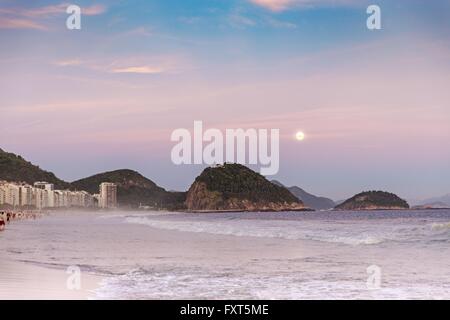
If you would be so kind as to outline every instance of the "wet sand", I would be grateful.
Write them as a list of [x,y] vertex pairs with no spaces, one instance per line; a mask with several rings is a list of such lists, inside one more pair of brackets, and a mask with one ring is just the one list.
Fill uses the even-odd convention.
[[2,257],[0,263],[0,300],[29,299],[45,300],[49,299],[64,300],[73,300],[71,299],[82,300],[88,299],[93,295],[93,291],[98,287],[102,278],[94,275],[81,273],[80,290],[70,290],[67,286],[67,279],[71,276],[62,269],[53,269],[14,261],[6,260]]

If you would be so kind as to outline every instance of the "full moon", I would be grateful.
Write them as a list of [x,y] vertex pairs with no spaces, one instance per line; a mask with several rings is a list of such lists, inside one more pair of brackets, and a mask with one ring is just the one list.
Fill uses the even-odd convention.
[[302,131],[298,131],[295,136],[296,138],[296,140],[301,141],[305,139],[305,135]]

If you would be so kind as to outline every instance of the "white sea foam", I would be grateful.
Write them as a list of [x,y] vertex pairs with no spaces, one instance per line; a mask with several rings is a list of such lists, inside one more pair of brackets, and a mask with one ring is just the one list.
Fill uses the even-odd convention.
[[150,216],[135,215],[124,218],[127,223],[141,224],[160,229],[180,231],[184,232],[203,233],[244,237],[278,238],[292,240],[309,240],[358,246],[359,245],[376,245],[390,241],[399,242],[436,241],[436,237],[441,241],[450,241],[448,233],[450,226],[449,222],[442,222],[429,223],[415,219],[405,219],[400,222],[380,219],[366,220],[311,220],[305,219],[301,220],[265,219],[240,219],[236,217],[221,217],[215,216],[211,218],[207,216],[186,217],[174,215],[170,216]]
[[446,222],[448,223],[435,223],[431,224],[432,231],[433,230],[438,230],[436,231],[446,230],[450,230],[450,222]]
[[278,238],[290,240],[306,240],[321,241],[335,243],[341,243],[351,245],[369,245],[378,244],[388,240],[375,234],[368,234],[364,232],[350,232],[346,230],[339,232],[339,230],[315,229],[310,227],[308,223],[296,221],[274,221],[244,220],[228,220],[222,221],[218,220],[210,221],[200,221],[196,220],[190,221],[150,219],[147,217],[128,217],[124,220],[129,223],[143,224],[155,228],[188,232],[203,233],[244,237]]
[[414,285],[405,287],[395,284],[383,284],[379,289],[373,290],[368,289],[364,278],[342,281],[323,279],[306,279],[293,273],[289,275],[259,274],[242,274],[238,272],[230,273],[210,272],[203,270],[177,270],[172,269],[167,271],[147,270],[139,268],[118,276],[108,278],[102,281],[100,288],[96,290],[94,299],[323,299],[327,300],[336,299],[446,299],[450,288],[447,283],[440,286]]

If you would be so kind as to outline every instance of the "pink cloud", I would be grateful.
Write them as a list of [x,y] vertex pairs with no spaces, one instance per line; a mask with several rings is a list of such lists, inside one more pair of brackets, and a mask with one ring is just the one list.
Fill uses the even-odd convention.
[[78,59],[69,59],[67,60],[63,60],[55,62],[55,65],[63,67],[68,66],[77,66],[82,64],[84,62]]
[[293,2],[293,0],[249,0],[253,3],[268,9],[272,11],[282,11],[288,8]]
[[147,74],[156,74],[163,73],[164,69],[159,67],[143,66],[131,66],[133,67],[117,68],[112,70],[113,73],[128,73]]
[[106,11],[106,7],[102,5],[91,5],[93,6],[85,7],[86,8],[82,7],[81,10],[82,14],[87,15],[99,15],[105,12]]
[[141,36],[148,37],[153,35],[152,31],[146,27],[141,26],[131,30],[121,33],[120,36]]
[[21,9],[23,8],[17,9],[13,9],[17,15],[25,16],[30,17],[46,17],[59,14],[64,13],[68,5],[69,4],[60,4],[58,5],[54,5],[29,9]]
[[[61,4],[42,7],[30,9],[26,9],[18,8],[10,10],[12,13],[23,16],[32,17],[47,17],[51,16],[65,13],[67,8],[71,4],[67,3],[61,3]],[[106,11],[106,7],[102,5],[94,5],[86,7],[81,6],[81,10],[82,14],[87,15],[98,15],[103,13]]]
[[280,12],[288,9],[294,7],[306,8],[320,6],[332,6],[351,5],[355,5],[359,2],[355,0],[248,0],[254,4],[275,12]]
[[[17,7],[13,8],[0,8],[0,29],[24,29],[47,30],[49,29],[42,24],[43,20],[47,19],[53,16],[61,14],[66,14],[66,9],[71,4],[65,3],[60,4],[34,8],[30,9]],[[106,7],[102,5],[94,5],[86,7],[81,7],[82,14],[90,16],[102,14],[106,11]]]
[[52,64],[58,67],[77,67],[103,73],[126,74],[170,74],[175,74],[181,72],[187,68],[187,63],[182,56],[171,56],[137,57],[129,56],[115,59],[90,59],[68,58],[52,62]]
[[3,18],[3,16],[0,20],[0,29],[30,29],[41,30],[45,30],[48,29],[44,26],[38,23],[28,19],[18,18]]

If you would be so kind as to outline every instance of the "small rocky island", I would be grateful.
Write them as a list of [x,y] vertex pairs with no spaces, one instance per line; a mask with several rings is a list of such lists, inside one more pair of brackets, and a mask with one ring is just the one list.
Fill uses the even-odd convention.
[[381,191],[369,191],[360,193],[347,200],[335,207],[335,210],[388,210],[409,209],[409,204],[404,200],[392,193],[385,192]]
[[185,203],[188,210],[193,211],[287,211],[307,210],[302,202],[289,191],[285,188],[274,184],[269,181],[263,176],[240,164],[225,164],[207,168],[195,179],[188,191]]

